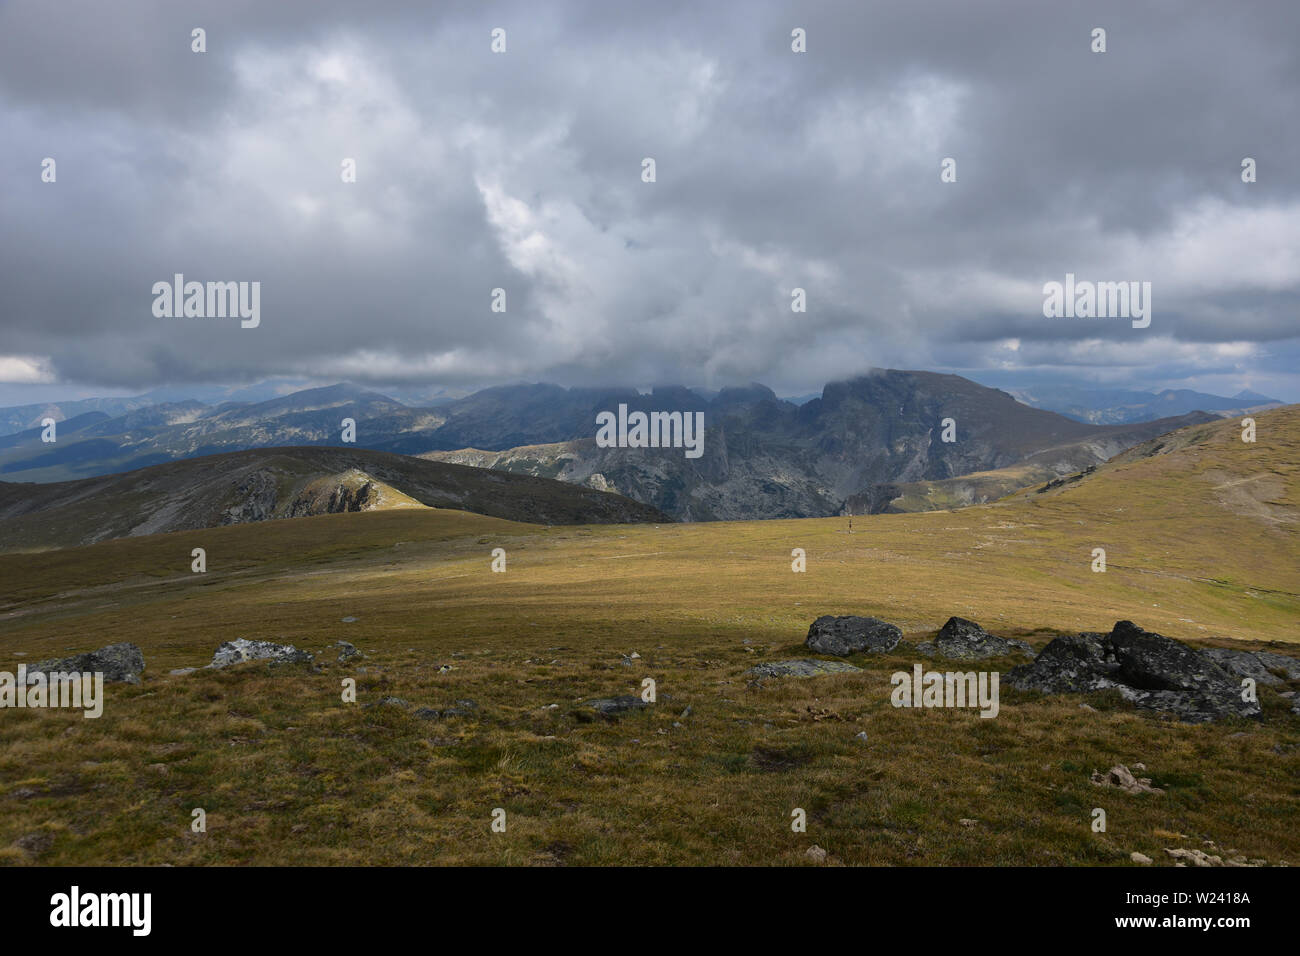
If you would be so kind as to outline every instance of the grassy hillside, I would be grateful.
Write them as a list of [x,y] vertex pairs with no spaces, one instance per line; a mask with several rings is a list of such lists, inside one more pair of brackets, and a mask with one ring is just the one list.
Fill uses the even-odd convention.
[[507,519],[561,524],[671,520],[655,509],[613,494],[552,481],[433,462],[364,449],[293,447],[230,453],[163,464],[126,473],[52,484],[0,483],[0,551],[28,551],[92,543],[108,539],[290,517],[423,506],[461,509]]
[[[1127,864],[1132,850],[1168,863],[1163,847],[1218,848],[1273,862],[1300,863],[1300,721],[1273,689],[1262,688],[1263,720],[1194,726],[1163,722],[1103,696],[1038,698],[1003,688],[1000,716],[983,720],[974,711],[893,709],[889,676],[918,659],[905,651],[858,662],[864,673],[750,683],[744,672],[759,662],[808,655],[800,645],[811,620],[822,613],[872,613],[901,625],[909,642],[928,638],[953,613],[1040,646],[1057,632],[1105,629],[1122,617],[1181,640],[1300,651],[1300,580],[1296,517],[1300,512],[1300,409],[1259,414],[1259,442],[1242,444],[1235,421],[1203,427],[1171,451],[1114,463],[1078,483],[959,511],[858,517],[850,536],[844,519],[548,528],[441,510],[374,511],[120,540],[62,552],[1,556],[0,667],[129,640],[142,646],[149,667],[141,687],[112,686],[102,719],[51,711],[7,711],[0,722],[0,857],[15,863],[804,863],[814,842],[840,863]],[[355,643],[368,658],[343,665],[325,653],[320,670],[258,666],[169,677],[169,669],[205,665],[218,643],[238,636],[283,641],[319,653],[338,638]],[[581,720],[581,700],[638,692],[645,676],[657,680],[659,703],[614,722]],[[1141,761],[1163,793],[1134,796],[1091,786],[1089,772]],[[189,573],[190,548],[207,548],[209,573]],[[501,546],[509,558],[505,574],[490,572],[490,551]],[[357,679],[358,704],[340,702],[342,678]],[[207,810],[208,833],[189,832],[192,808]],[[1089,571],[1094,546],[1107,549],[1108,572]],[[791,573],[791,548],[807,550],[808,572]],[[790,832],[790,811],[807,810],[808,833]],[[1108,832],[1090,831],[1092,808],[1108,810]],[[417,707],[463,711],[436,721],[414,715]],[[491,833],[491,811],[507,810],[507,833]],[[1005,672],[1014,660],[977,666]]]

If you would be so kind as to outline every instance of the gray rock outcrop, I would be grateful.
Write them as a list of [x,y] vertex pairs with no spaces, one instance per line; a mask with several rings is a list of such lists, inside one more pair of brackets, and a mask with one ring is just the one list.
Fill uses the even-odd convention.
[[792,659],[761,664],[745,672],[747,676],[758,677],[809,677],[840,673],[860,673],[862,669],[845,662],[810,659]]
[[624,713],[649,707],[648,703],[633,695],[624,695],[612,698],[595,699],[585,702],[584,707],[593,710],[603,717],[612,719]]
[[1257,717],[1262,713],[1258,703],[1242,700],[1241,681],[1209,657],[1182,643],[1143,629],[1128,621],[1119,621],[1109,634],[1089,633],[1060,637],[1049,643],[1032,663],[1013,668],[1006,676],[1005,683],[1020,690],[1036,690],[1050,694],[1117,690],[1124,699],[1144,709],[1169,713],[1186,722],[1205,722],[1232,716]]
[[823,615],[816,619],[810,627],[805,643],[811,651],[841,657],[860,652],[875,653],[885,653],[894,649],[902,637],[902,630],[895,625],[873,617]]
[[[1252,678],[1260,685],[1277,685],[1283,683],[1282,679],[1271,673],[1268,667],[1277,665],[1267,665],[1255,652],[1221,648],[1209,648],[1201,650],[1203,654],[1216,662],[1226,671],[1235,676]],[[1280,658],[1285,661],[1290,660],[1279,655],[1269,655],[1269,657]]]
[[43,661],[26,667],[28,676],[37,673],[101,673],[105,682],[140,683],[140,675],[145,668],[144,658],[140,648],[132,643],[123,642],[106,646],[97,650],[62,659]]
[[262,660],[272,663],[310,663],[314,658],[310,652],[298,650],[291,645],[284,645],[266,641],[243,639],[238,639],[220,644],[209,667],[219,668],[250,661]]
[[968,660],[1005,656],[1018,653],[1032,658],[1035,654],[1030,645],[1023,641],[997,637],[987,632],[976,622],[953,616],[944,624],[934,641],[917,645],[917,651],[928,656],[937,656],[942,658]]

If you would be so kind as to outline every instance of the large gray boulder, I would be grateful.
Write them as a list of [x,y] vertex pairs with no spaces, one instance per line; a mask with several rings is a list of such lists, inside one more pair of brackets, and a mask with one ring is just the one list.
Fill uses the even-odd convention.
[[895,648],[903,635],[901,629],[895,625],[873,617],[823,615],[816,619],[810,627],[805,643],[811,651],[840,657],[859,652],[876,653],[885,653]]
[[1205,722],[1232,716],[1258,717],[1261,712],[1258,702],[1243,701],[1241,681],[1209,657],[1180,642],[1142,629],[1128,621],[1118,621],[1110,634],[1087,633],[1058,638],[1049,643],[1032,663],[1013,668],[1004,681],[1013,688],[1050,693],[1086,693],[1113,689],[1137,707],[1169,713],[1186,722]]
[[1001,638],[988,633],[976,622],[955,616],[949,618],[937,635],[935,641],[918,645],[916,650],[928,656],[967,660],[1004,656],[1015,653],[1033,658],[1034,653],[1030,645],[1023,641]]
[[248,661],[264,660],[273,663],[307,663],[313,661],[313,656],[310,652],[298,650],[291,645],[282,645],[271,642],[245,639],[235,639],[221,644],[215,653],[210,668],[220,668]]
[[140,675],[145,668],[145,662],[140,648],[132,643],[123,642],[107,646],[97,650],[62,659],[43,661],[27,667],[28,676],[37,673],[101,673],[105,682],[122,682],[134,684],[140,683]]

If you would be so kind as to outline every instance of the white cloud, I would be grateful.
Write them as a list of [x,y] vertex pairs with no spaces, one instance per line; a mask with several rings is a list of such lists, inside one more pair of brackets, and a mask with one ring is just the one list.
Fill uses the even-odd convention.
[[41,384],[54,382],[56,379],[48,358],[11,355],[0,355],[0,383],[13,384]]

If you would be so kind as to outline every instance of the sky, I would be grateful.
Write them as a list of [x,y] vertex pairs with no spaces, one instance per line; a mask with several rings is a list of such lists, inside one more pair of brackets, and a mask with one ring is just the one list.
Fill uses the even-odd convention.
[[[0,403],[140,392],[163,386],[236,385],[280,377],[455,389],[534,380],[576,385],[681,383],[706,389],[758,381],[793,396],[873,367],[950,370],[990,384],[1079,383],[1146,389],[1185,387],[1228,395],[1244,388],[1300,402],[1300,52],[1300,4],[1292,2],[873,2],[653,1],[401,2],[338,0],[125,0],[0,0]],[[1151,282],[1151,322],[1044,316],[1044,283],[1078,280]],[[260,320],[155,316],[154,283],[187,280],[260,282]],[[791,311],[793,289],[805,290],[806,312]],[[1244,158],[1255,160],[1256,182],[1241,181]],[[206,53],[193,52],[193,29],[205,30]],[[1105,29],[1106,52],[1093,52],[1095,28]],[[955,160],[955,182],[941,179],[943,160]],[[505,290],[505,312],[492,311],[494,289]],[[643,182],[644,159],[655,160],[655,182]]]

